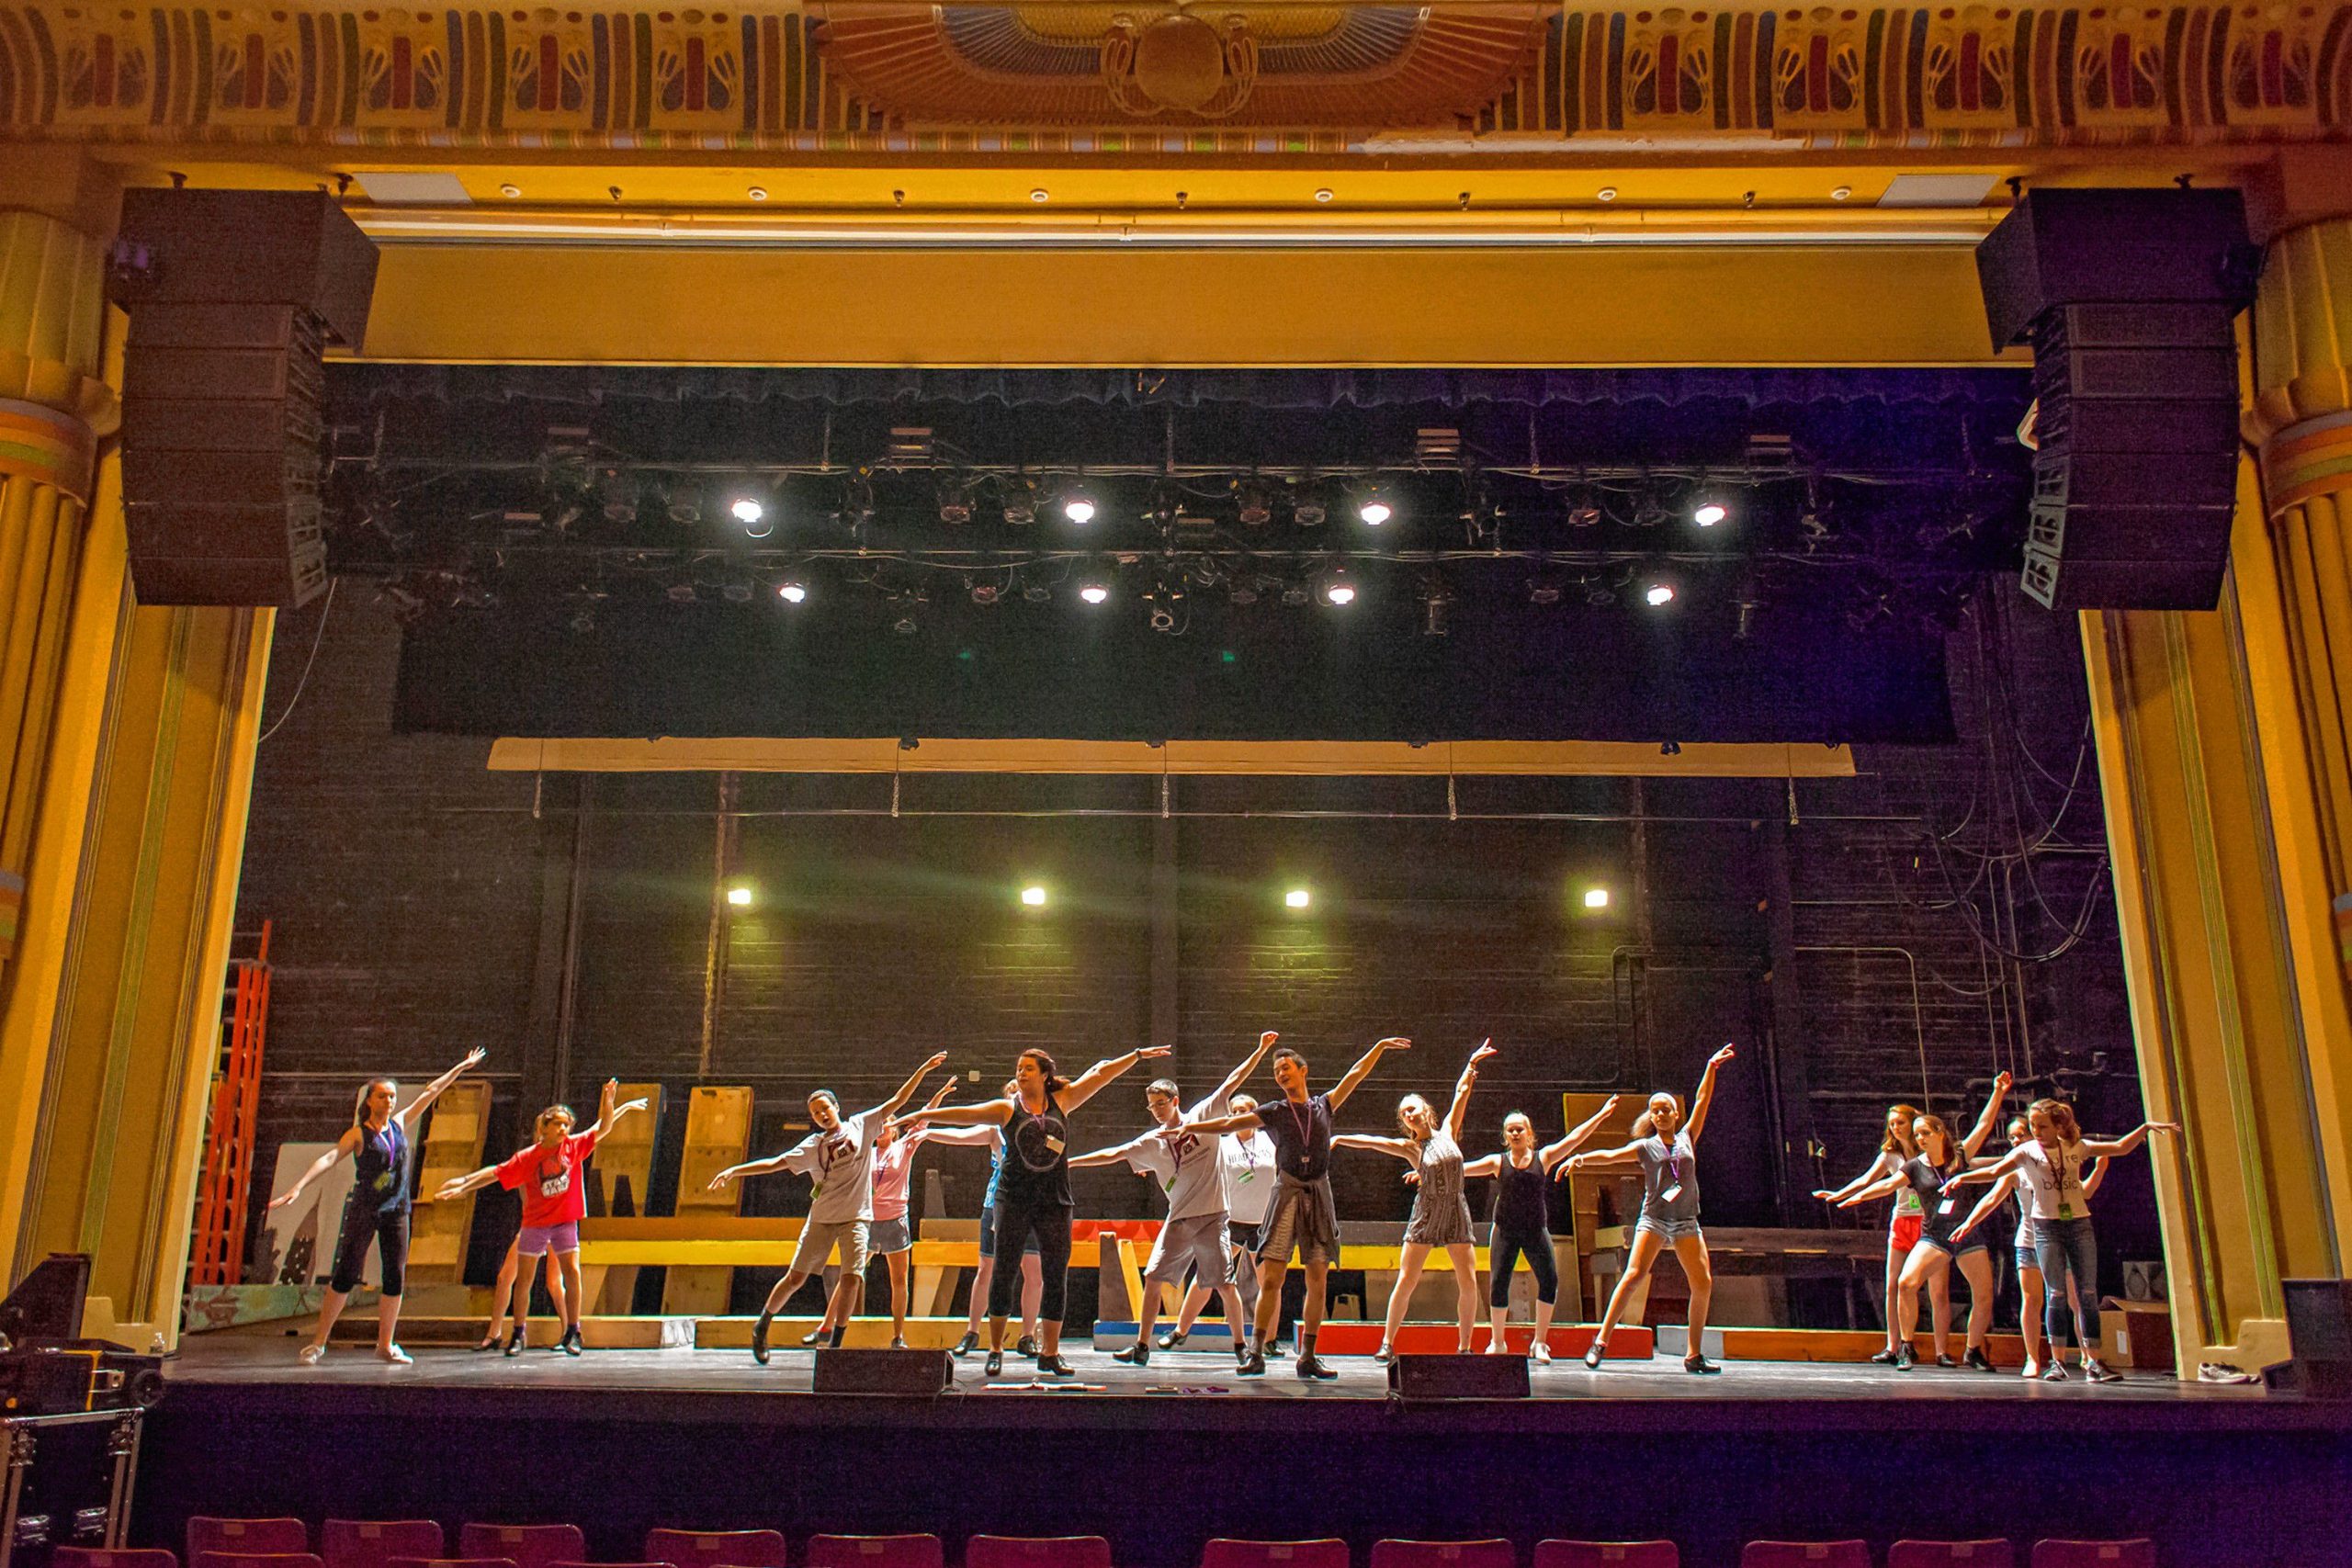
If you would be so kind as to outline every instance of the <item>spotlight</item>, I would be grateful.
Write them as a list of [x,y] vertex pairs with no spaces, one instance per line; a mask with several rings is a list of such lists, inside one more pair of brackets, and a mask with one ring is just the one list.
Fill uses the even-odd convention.
[[1593,887],[1586,890],[1583,896],[1583,906],[1588,909],[1594,910],[1604,909],[1609,906],[1611,899],[1610,891],[1604,887]]
[[699,501],[691,494],[672,494],[666,507],[667,514],[672,522],[682,525],[690,526],[699,524],[703,515]]
[[1423,584],[1420,595],[1422,619],[1421,635],[1434,637],[1446,637],[1450,630],[1450,617],[1453,598],[1442,579],[1433,577]]
[[999,603],[1002,592],[1001,585],[988,581],[976,581],[970,584],[969,590],[972,602],[981,605],[992,605]]
[[1662,581],[1654,581],[1643,589],[1643,596],[1645,603],[1652,607],[1662,607],[1673,602],[1676,596],[1676,591],[1672,584]]
[[1008,479],[1002,485],[1002,515],[1006,524],[1017,526],[1024,526],[1034,523],[1035,516],[1036,499],[1035,487],[1024,479]]
[[1361,521],[1368,526],[1378,526],[1389,521],[1394,516],[1394,509],[1383,491],[1376,487],[1363,492],[1357,500],[1357,513]]
[[1272,510],[1268,487],[1258,481],[1253,480],[1237,484],[1238,522],[1249,526],[1261,526],[1272,521]]
[[1043,908],[1047,902],[1047,890],[1041,885],[1029,885],[1021,890],[1020,898],[1023,905],[1031,908]]
[[1538,605],[1550,605],[1558,604],[1563,596],[1562,580],[1555,572],[1540,572],[1528,581],[1528,595],[1530,603]]
[[797,604],[803,603],[807,599],[808,591],[804,581],[797,578],[787,578],[779,584],[777,592],[781,599],[787,603]]
[[1357,595],[1356,586],[1341,568],[1333,567],[1321,583],[1321,595],[1327,604],[1336,606],[1344,606],[1353,603]]
[[1570,527],[1586,528],[1599,525],[1604,520],[1600,508],[1588,500],[1570,506],[1566,515],[1566,519]]
[[729,885],[726,891],[727,903],[735,908],[749,908],[753,902],[753,890],[748,882],[738,881]]
[[763,521],[765,512],[764,506],[759,499],[750,496],[741,496],[731,502],[729,508],[730,514],[740,523],[749,527]]
[[1314,527],[1322,525],[1327,519],[1328,509],[1321,496],[1309,492],[1303,492],[1295,499],[1293,509],[1294,521],[1301,527]]
[[1097,515],[1096,502],[1083,490],[1074,490],[1063,498],[1062,509],[1067,519],[1072,524],[1084,525],[1091,522]]
[[1229,602],[1234,605],[1242,606],[1254,605],[1260,598],[1258,584],[1250,581],[1238,578],[1232,581],[1228,590]]
[[1311,596],[1308,589],[1304,583],[1294,581],[1283,583],[1280,593],[1280,602],[1286,606],[1302,606],[1309,603]]
[[1728,506],[1719,499],[1709,497],[1701,499],[1694,507],[1691,514],[1692,522],[1699,527],[1712,527],[1725,522],[1730,514]]
[[951,480],[943,482],[939,490],[938,513],[942,524],[962,525],[969,523],[973,515],[973,494],[969,484]]
[[895,634],[901,636],[913,636],[919,628],[917,620],[911,613],[904,613],[893,623],[892,629]]
[[1023,587],[1023,601],[1033,604],[1044,604],[1050,601],[1052,594],[1050,586],[1041,581],[1031,581]]
[[1305,909],[1310,906],[1311,898],[1309,890],[1303,888],[1294,888],[1287,891],[1284,896],[1285,906],[1292,909]]
[[1111,596],[1111,589],[1108,583],[1098,579],[1090,579],[1082,582],[1079,590],[1079,595],[1083,602],[1091,605],[1103,604]]

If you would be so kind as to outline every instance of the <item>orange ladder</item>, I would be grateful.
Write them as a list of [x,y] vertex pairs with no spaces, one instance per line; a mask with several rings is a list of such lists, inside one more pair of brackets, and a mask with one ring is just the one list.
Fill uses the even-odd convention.
[[231,960],[229,984],[224,990],[224,1016],[219,1068],[214,1082],[189,1278],[192,1285],[231,1285],[242,1282],[249,1216],[252,1173],[271,976],[268,958],[272,922],[265,920],[254,957]]

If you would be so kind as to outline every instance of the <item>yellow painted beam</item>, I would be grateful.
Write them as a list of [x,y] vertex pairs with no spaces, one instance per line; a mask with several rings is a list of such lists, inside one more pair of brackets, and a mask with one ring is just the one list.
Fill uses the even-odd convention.
[[493,742],[488,766],[495,772],[771,772],[820,773],[1017,773],[1348,776],[1552,776],[1845,777],[1854,773],[1851,751],[1843,746],[1687,743],[1673,756],[1648,743],[1464,741],[1429,743],[1227,741],[1113,742],[1047,740],[922,739],[911,750],[890,739],[628,739],[503,738]]

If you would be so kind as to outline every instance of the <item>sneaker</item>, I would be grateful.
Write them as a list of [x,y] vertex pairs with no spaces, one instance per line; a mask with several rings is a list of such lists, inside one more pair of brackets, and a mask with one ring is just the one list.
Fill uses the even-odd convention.
[[1907,1350],[1889,1348],[1871,1355],[1868,1360],[1872,1364],[1889,1367],[1896,1366],[1901,1356],[1907,1354]]
[[1172,1350],[1183,1345],[1188,1337],[1187,1332],[1173,1328],[1161,1331],[1156,1339],[1157,1348],[1164,1351]]
[[890,1340],[888,1348],[894,1350],[904,1350],[910,1348],[902,1336],[894,1335]]
[[[519,1325],[511,1332],[503,1352],[506,1357],[513,1358],[520,1354],[526,1344],[526,1331]],[[763,1353],[760,1358],[764,1360]]]
[[1906,1344],[1899,1348],[1892,1364],[1894,1370],[1907,1371],[1915,1367],[1917,1360],[1916,1355],[1910,1345]]
[[1376,1364],[1386,1366],[1396,1359],[1395,1352],[1389,1343],[1384,1342],[1380,1346],[1373,1358]]
[[1962,1364],[1970,1370],[1990,1374],[1997,1371],[1983,1348],[1978,1347],[1971,1347],[1966,1351]]
[[1330,1381],[1338,1379],[1339,1373],[1312,1354],[1302,1354],[1295,1362],[1296,1374],[1301,1381]]
[[773,1314],[763,1312],[757,1318],[752,1336],[752,1353],[757,1364],[765,1365],[769,1363],[769,1340],[773,1321]]
[[977,1332],[968,1330],[951,1349],[951,1355],[959,1359],[964,1359],[979,1345],[979,1337]]
[[1601,1367],[1606,1352],[1604,1344],[1597,1338],[1589,1346],[1582,1359],[1588,1371],[1598,1371]]
[[1538,1365],[1550,1365],[1553,1358],[1547,1343],[1539,1338],[1532,1345],[1530,1356],[1531,1360]]
[[816,1346],[829,1332],[826,1326],[821,1323],[801,1337],[800,1343],[804,1348]]
[[323,1345],[314,1343],[304,1346],[299,1353],[299,1361],[305,1366],[316,1366],[322,1361],[325,1353],[325,1348]]
[[1112,1359],[1120,1362],[1139,1367],[1148,1365],[1150,1354],[1149,1344],[1139,1340],[1136,1345],[1112,1352]]
[[1962,1363],[1944,1352],[1939,1352],[1934,1359],[1937,1367],[1947,1370],[1957,1369]]
[[1265,1359],[1261,1349],[1253,1346],[1241,1358],[1237,1375],[1244,1377],[1261,1377],[1265,1375],[1267,1370]]
[[2101,1359],[2094,1356],[2086,1358],[2083,1363],[2083,1370],[2087,1379],[2094,1383],[2108,1383],[2122,1381],[2122,1375],[2111,1368]]
[[1068,1377],[1075,1375],[1073,1368],[1058,1354],[1040,1355],[1036,1362],[1036,1368],[1039,1372],[1057,1377]]
[[1014,1353],[1026,1359],[1036,1359],[1040,1353],[1038,1341],[1031,1336],[1023,1335],[1019,1337],[1014,1348]]
[[390,1364],[405,1366],[413,1364],[413,1359],[401,1347],[396,1343],[388,1348],[381,1349],[378,1352],[379,1359]]
[[2198,1381],[2223,1384],[2247,1384],[2258,1381],[2255,1375],[2233,1364],[2215,1362],[2200,1362],[2198,1371]]
[[1003,1361],[1003,1352],[1000,1349],[990,1349],[984,1361],[984,1375],[991,1378],[1001,1374]]
[[2040,1374],[2041,1381],[2053,1382],[2064,1382],[2068,1381],[2068,1375],[2064,1363],[2061,1360],[2053,1359]]
[[1695,1354],[1685,1358],[1683,1365],[1687,1373],[1697,1375],[1707,1375],[1719,1374],[1722,1369],[1701,1354]]
[[582,1354],[583,1348],[581,1328],[576,1324],[568,1327],[559,1343],[559,1347],[565,1355],[575,1358]]

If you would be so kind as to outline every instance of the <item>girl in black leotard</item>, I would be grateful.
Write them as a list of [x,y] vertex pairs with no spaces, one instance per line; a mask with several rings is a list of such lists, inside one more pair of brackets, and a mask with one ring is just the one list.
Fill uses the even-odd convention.
[[412,1132],[433,1103],[459,1076],[483,1060],[486,1053],[476,1047],[463,1061],[435,1079],[406,1108],[394,1111],[399,1086],[391,1078],[372,1079],[360,1089],[353,1120],[332,1149],[313,1162],[288,1192],[271,1201],[272,1211],[292,1203],[304,1190],[346,1156],[356,1159],[355,1180],[346,1201],[335,1258],[314,1337],[300,1353],[304,1365],[314,1365],[323,1357],[331,1331],[361,1276],[368,1245],[376,1245],[383,1270],[377,1354],[386,1361],[405,1366],[413,1359],[396,1342],[395,1332],[401,1306],[410,1222]]
[[[1058,1354],[1071,1243],[1071,1201],[1068,1175],[1068,1117],[1104,1085],[1142,1060],[1170,1055],[1169,1047],[1146,1047],[1097,1063],[1074,1082],[1059,1076],[1051,1055],[1035,1048],[1021,1054],[1012,1092],[1003,1099],[964,1107],[927,1108],[903,1120],[908,1130],[929,1123],[1000,1126],[1006,1143],[997,1188],[994,1226],[999,1258],[1018,1259],[1030,1235],[1035,1235],[1044,1273],[1039,1371],[1063,1377],[1074,1371]],[[1021,1284],[1017,1268],[998,1268],[990,1283],[988,1376],[1001,1371],[1004,1328]]]
[[1529,1117],[1513,1111],[1505,1120],[1506,1150],[1466,1164],[1464,1178],[1492,1176],[1498,1180],[1491,1213],[1489,1288],[1490,1336],[1487,1354],[1506,1353],[1510,1293],[1518,1258],[1524,1255],[1535,1280],[1538,1298],[1530,1357],[1540,1365],[1551,1362],[1548,1339],[1557,1299],[1558,1271],[1548,1220],[1548,1182],[1556,1168],[1592,1136],[1618,1105],[1620,1097],[1612,1095],[1596,1114],[1555,1142],[1538,1150]]

